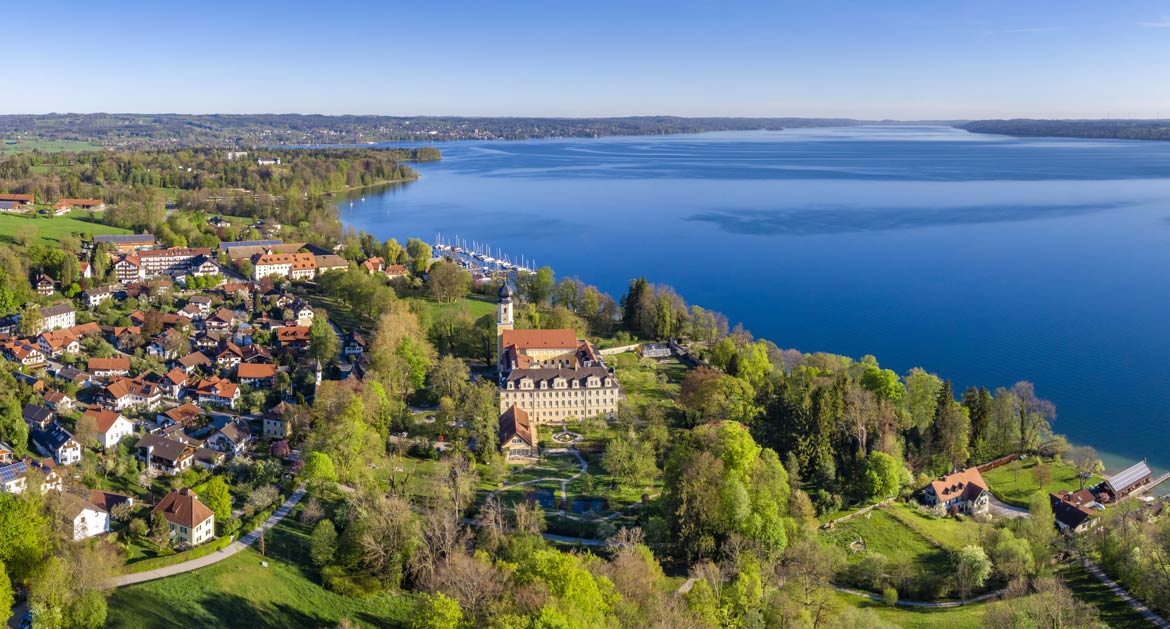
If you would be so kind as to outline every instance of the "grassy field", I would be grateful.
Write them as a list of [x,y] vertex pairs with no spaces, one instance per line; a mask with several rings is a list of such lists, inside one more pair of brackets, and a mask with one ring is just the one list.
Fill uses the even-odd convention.
[[207,568],[165,579],[119,589],[110,598],[108,627],[149,629],[179,626],[197,628],[228,627],[333,627],[344,617],[364,627],[404,627],[412,604],[410,597],[384,594],[362,599],[349,598],[327,591],[319,585],[313,570],[305,565],[308,529],[300,523],[286,519],[268,534],[268,558],[248,550]]
[[1078,563],[1062,569],[1060,575],[1076,597],[1096,607],[1102,621],[1111,627],[1133,627],[1150,626],[1145,619],[1110,591]]
[[452,311],[458,311],[462,309],[466,309],[474,321],[487,314],[494,315],[496,311],[497,305],[494,301],[486,300],[476,297],[465,297],[452,303],[441,303],[426,298],[426,302],[433,320],[440,313]]
[[[1031,497],[1038,492],[1051,493],[1060,490],[1076,490],[1080,488],[1080,482],[1077,478],[1077,469],[1071,465],[1049,461],[1045,462],[1051,473],[1051,481],[1042,487],[1036,482],[1033,471],[1039,461],[1039,458],[1031,457],[1025,460],[1013,462],[982,474],[991,492],[999,499],[1008,504],[1027,508]],[[1100,477],[1095,475],[1085,483],[1087,487],[1102,481]]]
[[607,357],[607,362],[614,367],[623,392],[631,403],[640,406],[648,404],[660,405],[669,410],[674,408],[679,392],[679,386],[686,375],[688,369],[675,358],[662,360],[646,359],[639,359],[635,353],[630,352]]
[[933,629],[937,627],[945,627],[949,629],[976,629],[982,627],[982,620],[987,608],[987,604],[979,604],[954,608],[924,609],[919,608],[891,607],[860,597],[839,592],[835,595],[846,606],[872,610],[884,621],[907,629]]
[[98,145],[87,142],[63,140],[24,140],[2,139],[0,143],[0,154],[9,154],[33,151],[52,152],[71,151],[75,152],[97,150],[103,148]]
[[892,572],[903,572],[909,579],[897,586],[906,599],[933,600],[954,595],[950,590],[953,573],[951,552],[978,539],[979,524],[969,520],[961,522],[950,519],[936,519],[919,514],[907,505],[893,505],[882,509],[877,509],[841,523],[821,534],[822,540],[843,550],[847,559],[845,569],[837,576],[841,584],[865,589],[871,586],[854,575],[854,569],[860,567],[867,554],[876,553],[885,558]]
[[21,228],[31,225],[37,229],[36,242],[55,247],[61,238],[72,233],[97,234],[127,234],[128,230],[104,225],[93,220],[91,213],[76,211],[61,217],[35,217],[22,215],[0,214],[0,242],[11,244],[15,243],[15,236]]

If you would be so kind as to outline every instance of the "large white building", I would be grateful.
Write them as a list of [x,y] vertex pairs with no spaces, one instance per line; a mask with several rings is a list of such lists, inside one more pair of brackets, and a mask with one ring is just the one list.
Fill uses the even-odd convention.
[[76,325],[76,317],[74,308],[69,304],[65,302],[38,309],[42,320],[38,333],[46,331],[72,327]]
[[253,256],[253,280],[259,280],[265,277],[274,276],[285,277],[295,280],[313,278],[317,272],[317,263],[314,255],[309,253],[266,253]]
[[615,375],[603,362],[600,355],[588,341],[577,339],[575,330],[513,330],[514,316],[511,290],[506,283],[500,288],[497,312],[497,327],[499,362],[500,413],[514,406],[526,412],[533,425],[553,423],[562,424],[572,420],[601,416],[612,418],[616,412],[621,392]]
[[211,250],[206,248],[184,248],[175,247],[167,249],[139,251],[134,255],[124,256],[114,264],[115,273],[121,282],[128,282],[148,280],[163,275],[174,277],[190,274],[195,275],[209,275],[217,273],[219,269],[211,259]]

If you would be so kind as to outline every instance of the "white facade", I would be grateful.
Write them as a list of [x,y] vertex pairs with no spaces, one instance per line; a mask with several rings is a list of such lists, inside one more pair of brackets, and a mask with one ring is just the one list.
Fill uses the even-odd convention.
[[95,508],[84,508],[78,515],[73,518],[73,539],[76,541],[103,534],[110,532],[109,519],[109,513]]

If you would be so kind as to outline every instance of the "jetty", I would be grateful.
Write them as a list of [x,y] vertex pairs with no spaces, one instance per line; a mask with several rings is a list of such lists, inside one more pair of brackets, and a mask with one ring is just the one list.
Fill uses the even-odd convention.
[[450,239],[445,240],[442,234],[437,234],[435,240],[431,245],[434,251],[452,259],[461,266],[471,271],[479,271],[489,275],[494,271],[502,271],[515,274],[532,273],[536,266],[536,262],[523,256],[512,256],[499,249],[493,249],[490,244],[466,240],[457,235]]

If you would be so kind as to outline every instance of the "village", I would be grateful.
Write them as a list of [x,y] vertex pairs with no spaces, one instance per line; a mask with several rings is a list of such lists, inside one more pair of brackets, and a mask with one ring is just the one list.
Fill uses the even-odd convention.
[[[728,370],[712,341],[637,339],[623,332],[590,338],[573,328],[530,327],[532,311],[514,288],[535,272],[514,264],[508,269],[450,247],[419,248],[427,263],[339,255],[342,249],[282,240],[281,224],[260,220],[247,223],[253,239],[221,241],[214,247],[164,246],[154,234],[89,235],[76,258],[80,290],[71,290],[43,272],[29,277],[39,302],[0,315],[0,351],[18,388],[25,439],[0,444],[0,492],[51,494],[74,540],[117,539],[121,562],[111,583],[120,587],[182,574],[226,559],[248,546],[264,548],[268,533],[288,514],[302,514],[305,493],[335,501],[356,490],[333,476],[332,490],[320,489],[317,466],[306,472],[305,415],[324,384],[359,384],[371,368],[369,347],[375,328],[328,288],[350,273],[410,296],[441,318],[469,308],[492,325],[493,347],[465,373],[467,387],[490,382],[494,420],[492,447],[502,466],[482,466],[467,513],[538,512],[544,538],[565,548],[605,548],[621,527],[645,526],[665,486],[662,463],[667,443],[694,409],[685,389],[693,378]],[[889,494],[815,507],[819,543],[845,552],[833,586],[843,600],[882,600],[882,586],[895,577],[906,602],[934,606],[940,598],[983,600],[1002,594],[1006,581],[993,579],[969,589],[956,585],[950,554],[984,541],[1000,520],[1025,520],[1035,515],[1034,496],[1043,496],[1050,510],[1042,513],[1070,550],[1110,512],[1147,520],[1161,515],[1166,503],[1151,494],[1164,480],[1143,461],[1105,477],[1101,464],[1043,445],[943,475],[900,482]],[[411,422],[387,438],[387,457],[365,458],[378,487],[424,495],[436,462],[456,461],[452,453],[482,451],[483,434],[442,395],[422,392],[407,410]],[[451,305],[422,298],[446,266],[469,276]],[[208,230],[226,230],[240,217],[202,216]],[[651,460],[639,467],[612,453],[628,447]],[[112,283],[94,282],[94,268],[105,269]],[[865,576],[876,560],[882,567],[879,576]],[[698,413],[724,417],[726,407]],[[16,205],[20,195],[0,195]]]

